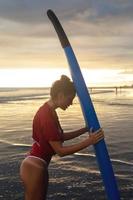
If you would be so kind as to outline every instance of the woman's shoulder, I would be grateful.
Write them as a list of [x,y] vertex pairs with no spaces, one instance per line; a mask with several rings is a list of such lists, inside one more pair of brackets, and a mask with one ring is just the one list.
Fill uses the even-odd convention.
[[37,112],[36,114],[39,115],[45,115],[49,113],[50,111],[48,103],[47,102],[45,103],[41,106],[40,107]]
[[52,116],[53,116],[53,111],[49,105],[48,102],[45,102],[38,110],[36,114],[38,115],[42,115],[43,117],[47,116],[45,117]]
[[44,124],[45,121],[53,121],[54,119],[55,122],[58,121],[58,117],[56,111],[52,109],[48,103],[49,102],[45,102],[38,110],[36,113],[34,117],[34,121],[38,120],[42,122]]

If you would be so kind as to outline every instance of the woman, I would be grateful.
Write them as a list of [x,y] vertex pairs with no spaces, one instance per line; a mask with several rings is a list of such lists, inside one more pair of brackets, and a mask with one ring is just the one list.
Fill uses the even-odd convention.
[[34,118],[33,123],[33,134],[32,136],[34,140],[31,150],[27,156],[22,162],[20,169],[20,175],[24,185],[25,189],[25,200],[45,200],[47,192],[48,184],[48,166],[51,159],[54,154],[57,154],[62,157],[63,156],[69,155],[79,151],[89,146],[90,145],[95,144],[100,141],[104,137],[101,129],[94,133],[89,135],[88,137],[79,143],[72,145],[67,146],[63,146],[63,142],[77,137],[83,134],[88,131],[86,127],[76,131],[64,133],[61,127],[55,110],[58,108],[65,110],[71,105],[76,94],[76,92],[73,84],[67,76],[62,75],[60,80],[57,80],[52,86],[50,92],[50,99],[40,107]]

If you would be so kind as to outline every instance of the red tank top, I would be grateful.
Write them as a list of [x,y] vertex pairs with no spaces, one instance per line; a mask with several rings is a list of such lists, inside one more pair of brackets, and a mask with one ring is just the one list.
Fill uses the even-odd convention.
[[32,135],[34,142],[32,146],[31,150],[28,155],[30,155],[38,157],[43,159],[48,163],[50,162],[51,158],[55,153],[55,152],[49,143],[49,141],[62,141],[63,143],[63,131],[60,125],[56,111],[51,108],[48,103],[45,103],[44,105],[40,107],[35,116],[33,120],[33,133]]

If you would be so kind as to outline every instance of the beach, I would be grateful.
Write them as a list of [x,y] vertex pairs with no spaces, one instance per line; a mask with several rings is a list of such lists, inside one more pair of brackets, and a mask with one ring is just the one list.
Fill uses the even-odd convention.
[[[10,89],[0,89],[0,170],[0,199],[5,200],[20,200],[24,199],[24,190],[19,177],[19,170],[20,164],[29,150],[32,143],[32,120],[36,111],[49,97],[49,88],[31,88],[27,89],[21,88],[14,88]],[[93,91],[91,95],[102,128],[104,129],[106,142],[121,196],[121,200],[133,200],[133,134],[133,89],[129,90],[118,91],[117,96],[114,91]],[[48,200],[90,200],[107,200],[106,195],[97,163],[93,147],[89,147],[75,154],[61,158],[55,156],[52,160],[49,166],[49,178],[50,176],[48,195]],[[66,111],[57,110],[62,127],[66,132],[68,131],[77,129],[85,126],[83,116],[77,96],[72,106]],[[66,142],[66,145],[78,142],[84,139],[88,133],[86,133],[75,140]]]

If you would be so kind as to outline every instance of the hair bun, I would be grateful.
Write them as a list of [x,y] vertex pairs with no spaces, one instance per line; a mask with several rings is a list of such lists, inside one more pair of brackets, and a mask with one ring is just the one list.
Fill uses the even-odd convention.
[[60,79],[62,82],[70,82],[70,78],[65,75],[62,75]]
[[76,92],[74,85],[70,78],[65,75],[61,75],[60,79],[56,81],[52,84],[52,86],[50,90],[50,95],[52,99],[55,99],[59,96],[57,95],[61,93],[64,94],[65,96],[72,95],[73,95],[73,97],[75,96]]

